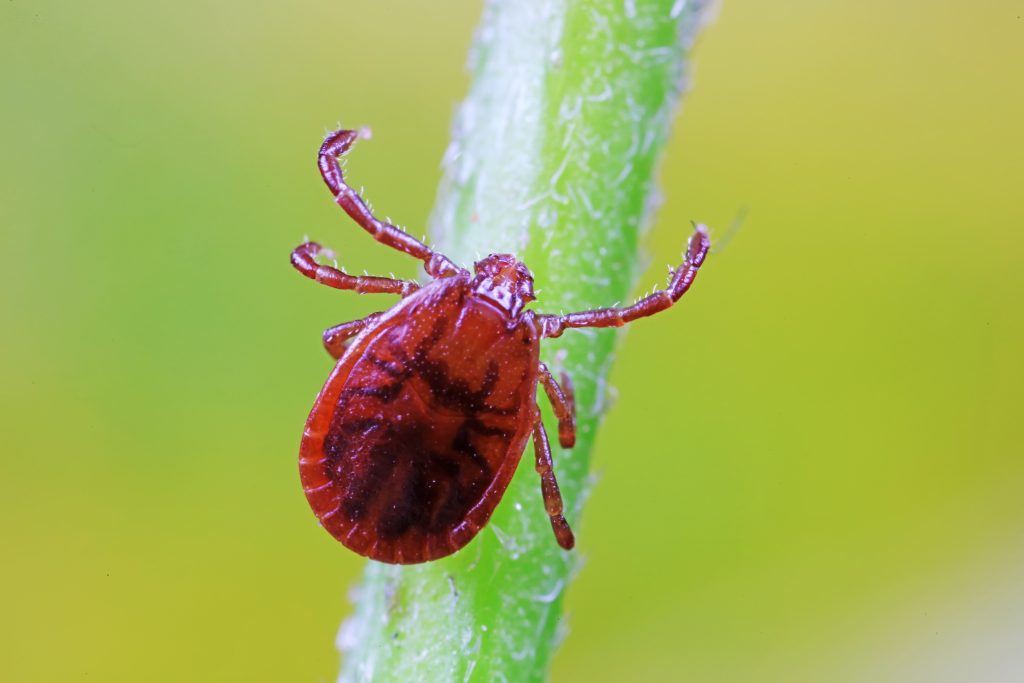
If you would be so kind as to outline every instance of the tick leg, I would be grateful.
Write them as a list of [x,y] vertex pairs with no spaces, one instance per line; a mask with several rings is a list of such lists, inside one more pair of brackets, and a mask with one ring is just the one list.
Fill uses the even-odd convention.
[[373,324],[381,317],[382,313],[373,313],[365,318],[340,324],[327,329],[323,334],[323,344],[328,353],[335,359],[340,359],[347,347],[350,340],[368,326]]
[[572,448],[575,443],[575,405],[571,382],[566,374],[562,372],[562,381],[565,386],[565,390],[557,383],[544,363],[539,363],[539,379],[552,406],[558,422],[558,430],[559,442],[562,448]]
[[379,242],[423,261],[426,272],[434,278],[453,276],[463,271],[445,256],[438,253],[394,225],[381,221],[373,215],[361,197],[345,182],[338,158],[345,154],[360,134],[356,130],[338,130],[328,135],[321,147],[318,159],[319,169],[337,204],[357,223],[373,236]]
[[291,263],[300,273],[318,282],[338,289],[353,290],[359,293],[387,293],[398,294],[404,297],[418,289],[419,285],[414,282],[374,276],[352,276],[339,269],[317,263],[315,256],[323,250],[320,244],[313,242],[308,242],[297,246],[291,255]]
[[563,369],[560,373],[560,378],[561,386],[569,404],[570,411],[573,419],[573,424],[575,427],[576,407],[574,387],[571,378]]
[[542,335],[546,337],[558,337],[568,328],[593,327],[620,327],[638,318],[649,316],[669,308],[683,296],[692,284],[711,246],[706,227],[699,224],[689,240],[683,263],[672,273],[668,287],[657,291],[627,307],[614,307],[597,309],[562,315],[539,315],[538,320],[541,325]]
[[574,536],[563,514],[563,503],[559,488],[554,473],[550,447],[546,431],[540,418],[538,417],[533,430],[533,437],[536,459],[536,470],[540,476],[543,499],[558,545],[567,550],[571,550],[575,544]]

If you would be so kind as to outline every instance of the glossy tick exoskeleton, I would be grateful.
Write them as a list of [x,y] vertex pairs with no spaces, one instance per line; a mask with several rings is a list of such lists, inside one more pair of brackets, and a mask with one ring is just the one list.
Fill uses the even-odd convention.
[[338,161],[360,134],[344,129],[328,135],[319,152],[319,169],[337,204],[377,240],[422,261],[432,281],[425,285],[382,277],[354,276],[316,261],[321,245],[310,241],[294,249],[290,262],[304,275],[328,286],[360,292],[399,294],[403,299],[389,310],[327,329],[323,343],[337,363],[310,412],[300,446],[300,477],[310,505],[324,527],[348,548],[373,559],[393,563],[418,563],[446,556],[465,546],[486,523],[502,497],[532,434],[544,503],[558,543],[567,550],[575,546],[552,465],[551,450],[536,401],[538,382],[553,405],[561,447],[572,448],[575,440],[575,406],[569,377],[562,375],[560,385],[539,357],[539,341],[575,327],[616,327],[671,307],[690,287],[710,247],[706,229],[699,225],[690,239],[682,265],[672,273],[668,286],[627,307],[613,307],[561,315],[539,314],[523,307],[535,299],[531,272],[511,254],[491,254],[475,264],[472,274],[396,227],[374,217],[358,194],[345,183]]

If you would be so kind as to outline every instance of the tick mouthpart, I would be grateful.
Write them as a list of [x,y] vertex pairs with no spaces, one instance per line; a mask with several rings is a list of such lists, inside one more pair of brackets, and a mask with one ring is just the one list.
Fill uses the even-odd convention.
[[473,264],[476,275],[474,285],[481,285],[486,280],[490,280],[493,287],[502,287],[506,288],[526,301],[531,301],[535,300],[532,275],[526,265],[510,254],[491,254]]
[[472,284],[474,291],[509,312],[511,317],[516,317],[525,304],[535,300],[532,275],[527,267],[511,254],[492,254],[474,264],[475,277]]

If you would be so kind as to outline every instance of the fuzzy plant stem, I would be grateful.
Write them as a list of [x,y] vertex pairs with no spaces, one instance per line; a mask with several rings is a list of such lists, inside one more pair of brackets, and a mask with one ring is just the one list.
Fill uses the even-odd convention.
[[[638,271],[639,238],[655,202],[654,174],[685,80],[688,51],[706,10],[704,0],[491,0],[486,5],[470,59],[473,78],[469,95],[458,112],[431,229],[437,248],[465,266],[491,252],[515,253],[532,269],[539,292],[535,309],[548,312],[572,311],[631,300]],[[343,656],[342,682],[544,681],[555,649],[564,634],[561,619],[563,597],[578,565],[580,551],[566,552],[556,544],[543,505],[531,446],[488,526],[463,550],[438,562],[402,567],[370,562],[356,594],[356,612],[338,634]],[[578,438],[575,448],[564,452],[553,442],[556,472],[566,504],[566,516],[586,545],[587,529],[581,532],[581,510],[589,485],[589,460],[597,428],[607,405],[607,378],[617,337],[614,330],[577,330],[542,345],[545,362],[570,372],[576,386]],[[679,228],[680,249],[684,249],[689,226]],[[546,424],[555,424],[542,396]]]

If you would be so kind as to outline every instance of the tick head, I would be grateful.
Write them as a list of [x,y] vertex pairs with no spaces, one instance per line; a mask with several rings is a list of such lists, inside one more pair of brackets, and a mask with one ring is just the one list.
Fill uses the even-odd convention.
[[535,300],[532,275],[527,267],[510,254],[492,254],[474,264],[474,269],[476,274],[473,283],[474,291],[509,311],[510,315],[517,316],[525,304]]

